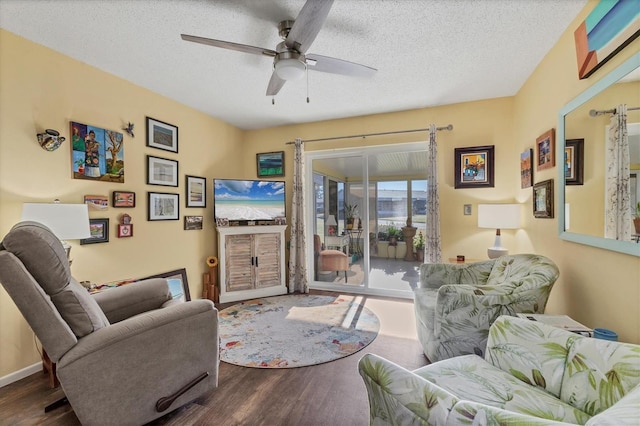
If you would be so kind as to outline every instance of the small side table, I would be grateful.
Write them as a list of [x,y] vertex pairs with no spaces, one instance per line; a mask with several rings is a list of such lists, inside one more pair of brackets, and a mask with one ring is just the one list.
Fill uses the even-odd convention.
[[462,261],[458,261],[457,258],[448,258],[448,263],[455,264],[460,264],[473,263],[482,261],[482,259],[474,259],[464,258],[466,259]]
[[43,372],[48,375],[48,384],[50,388],[55,388],[59,386],[59,382],[56,373],[56,363],[52,362],[43,347],[42,354]]

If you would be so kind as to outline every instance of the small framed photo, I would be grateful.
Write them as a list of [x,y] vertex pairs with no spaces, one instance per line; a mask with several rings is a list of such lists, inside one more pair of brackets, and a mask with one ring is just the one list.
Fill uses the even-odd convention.
[[565,142],[564,164],[565,184],[568,185],[583,185],[584,165],[584,139],[570,139]]
[[84,203],[88,205],[89,209],[94,210],[108,210],[108,197],[100,195],[84,195]]
[[463,211],[465,216],[466,215],[471,215],[472,213],[472,205],[470,204],[464,204]]
[[494,187],[494,145],[484,146],[461,148],[455,148],[455,163],[454,167],[455,173],[455,188]]
[[537,170],[542,170],[552,168],[555,166],[555,129],[552,128],[540,136],[536,139],[537,161]]
[[153,278],[166,278],[172,298],[184,301],[191,301],[190,295],[186,271],[187,270],[184,268],[143,278],[140,281]]
[[554,183],[553,179],[548,180],[537,183],[533,186],[533,213],[536,218],[554,218]]
[[147,155],[147,184],[152,185],[172,186],[177,188],[178,184],[178,161],[162,158]]
[[133,235],[133,224],[128,223],[130,224],[119,224],[117,228],[117,237],[119,238],[123,238],[132,237]]
[[229,226],[229,222],[228,218],[216,218],[216,226],[219,227],[227,227]]
[[112,206],[115,208],[131,208],[135,207],[135,192],[125,191],[113,191],[112,196]]
[[179,194],[166,193],[148,192],[148,221],[175,220],[179,220]]
[[202,230],[203,228],[203,216],[185,216],[184,219],[184,230]]
[[192,176],[186,175],[186,207],[206,207],[206,179],[201,177]]
[[257,177],[275,177],[284,176],[284,151],[261,153],[256,154],[257,164]]
[[146,146],[173,152],[178,153],[178,127],[149,117],[147,117],[146,121],[147,141]]
[[109,241],[109,218],[100,218],[98,219],[89,219],[90,227],[90,232],[91,236],[89,238],[80,240],[80,244],[83,245],[97,243],[104,243]]
[[521,184],[521,188],[527,188],[533,186],[533,149],[529,148],[524,151],[520,156],[520,164]]

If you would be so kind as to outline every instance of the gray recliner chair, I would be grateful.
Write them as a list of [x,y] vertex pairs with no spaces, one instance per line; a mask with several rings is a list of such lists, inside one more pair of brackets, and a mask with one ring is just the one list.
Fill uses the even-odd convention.
[[137,425],[149,422],[193,400],[217,386],[219,361],[218,328],[217,310],[210,300],[198,300],[177,304],[172,299],[165,279],[147,280],[99,293],[93,298],[71,275],[68,261],[62,244],[48,228],[36,222],[22,222],[12,228],[0,245],[0,281],[33,330],[52,361],[57,363],[57,375],[64,393],[81,423],[86,425],[99,424]]

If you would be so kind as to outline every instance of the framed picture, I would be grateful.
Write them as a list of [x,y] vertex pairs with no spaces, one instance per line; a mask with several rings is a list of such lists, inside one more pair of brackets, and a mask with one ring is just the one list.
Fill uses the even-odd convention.
[[109,241],[109,218],[100,218],[98,219],[89,219],[90,225],[90,232],[91,236],[89,238],[80,240],[80,244],[83,245],[97,243],[103,243]]
[[564,165],[565,179],[565,185],[583,185],[584,163],[584,139],[570,139],[565,141]]
[[178,153],[178,127],[149,117],[147,117],[146,121],[147,141],[146,146],[173,152]]
[[555,129],[551,129],[536,139],[537,159],[537,170],[542,170],[552,168],[555,166]]
[[494,187],[494,145],[484,146],[460,148],[455,148],[455,163],[454,167],[455,173],[455,188]]
[[179,194],[148,192],[148,221],[171,220],[179,220]]
[[108,210],[108,197],[100,195],[84,195],[84,203],[88,205],[89,209],[94,210]]
[[260,153],[256,154],[257,162],[257,177],[273,177],[284,176],[284,151],[280,151],[278,152]]
[[472,205],[470,204],[464,204],[463,209],[464,216],[465,215],[471,215],[472,213]]
[[549,180],[543,181],[538,183],[533,186],[533,213],[536,218],[554,218],[554,183],[553,178]]
[[533,186],[533,149],[526,149],[520,156],[520,162],[521,184],[521,188],[527,188]]
[[74,179],[82,179],[106,182],[124,183],[124,155],[123,134],[118,132],[71,121],[70,125],[72,157],[72,174]]
[[163,278],[167,279],[169,289],[173,299],[177,299],[183,301],[187,301],[191,300],[190,295],[186,271],[183,267],[182,269],[175,270],[150,276],[140,279],[143,280],[154,278]]
[[602,0],[598,3],[590,14],[579,25],[574,32],[575,47],[578,64],[578,75],[581,80],[587,78],[640,35],[640,22],[638,18],[638,2],[624,0],[606,1]]
[[185,216],[184,219],[184,230],[202,230],[203,228],[203,216]]
[[128,223],[130,224],[119,224],[117,228],[117,237],[119,238],[123,238],[132,237],[133,235],[133,224]]
[[192,176],[186,175],[186,207],[206,207],[206,179],[201,177]]
[[112,196],[112,206],[115,208],[131,208],[135,207],[135,192],[125,191],[113,191]]
[[178,185],[178,161],[156,157],[147,155],[147,184],[152,185],[172,186],[177,187]]

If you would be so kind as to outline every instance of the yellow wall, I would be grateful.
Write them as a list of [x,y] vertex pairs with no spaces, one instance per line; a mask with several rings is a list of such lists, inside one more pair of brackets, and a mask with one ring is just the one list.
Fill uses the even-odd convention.
[[[514,252],[534,252],[550,256],[559,266],[562,274],[552,293],[546,312],[568,314],[587,325],[615,329],[623,340],[640,344],[640,258],[563,241],[557,237],[557,219],[534,219],[531,213],[531,188],[520,189],[519,154],[526,149],[534,147],[536,137],[557,125],[557,110],[639,49],[639,38],[588,79],[578,81],[572,31],[597,3],[591,0],[515,97],[503,98],[408,111],[243,132],[230,125],[4,31],[0,31],[0,230],[3,236],[19,218],[23,201],[49,201],[56,196],[64,202],[82,202],[82,194],[108,194],[116,188],[137,192],[137,208],[126,211],[133,216],[135,237],[117,240],[112,229],[109,243],[74,247],[72,272],[77,278],[101,281],[149,274],[180,267],[187,267],[192,295],[199,298],[205,257],[216,253],[211,198],[206,209],[184,209],[184,173],[208,178],[207,194],[213,177],[255,178],[255,153],[285,150],[287,191],[290,200],[293,148],[284,143],[298,137],[305,139],[422,128],[433,122],[439,126],[451,123],[455,130],[439,132],[439,169],[443,258],[463,254],[470,258],[484,258],[494,232],[477,228],[477,203],[522,201],[523,230],[503,232],[503,243]],[[36,144],[35,134],[45,128],[55,128],[67,135],[70,119],[118,131],[129,120],[138,126],[135,139],[125,136],[126,183],[122,185],[72,180],[70,176],[70,148],[67,141],[57,152],[47,153]],[[38,361],[31,332],[5,291],[0,289],[0,377]],[[453,181],[454,147],[496,145],[496,188],[455,190]],[[181,218],[186,214],[205,215],[204,231],[182,231],[182,222],[146,222],[146,191],[177,192],[181,197]],[[179,126],[180,152],[176,154],[145,147],[144,116],[150,116]],[[145,186],[145,158],[147,154],[180,160],[180,188]],[[416,141],[424,138],[413,134],[307,144],[307,151]],[[103,213],[92,213],[92,217],[109,217],[113,228],[121,211],[112,208]],[[535,174],[535,180],[556,179],[557,168]],[[463,204],[473,204],[473,215],[463,216]]]
[[[0,31],[0,197],[0,235],[5,235],[19,219],[23,202],[50,202],[55,198],[71,203],[81,203],[85,194],[110,196],[113,190],[136,191],[136,207],[132,209],[109,209],[103,212],[91,212],[91,218],[110,218],[110,243],[79,246],[78,241],[72,241],[73,275],[80,280],[90,280],[97,283],[131,277],[139,277],[185,267],[190,281],[190,292],[195,297],[200,297],[206,256],[216,253],[211,194],[213,177],[238,176],[237,165],[231,159],[240,158],[242,132],[237,128],[154,93],[5,31]],[[129,121],[135,123],[135,138],[124,135],[125,169],[125,184],[96,182],[71,179],[71,147],[68,139],[57,151],[47,152],[38,145],[35,134],[47,128],[57,129],[69,139],[69,124],[71,120],[119,131]],[[32,332],[5,291],[0,286],[0,377],[37,362],[39,358],[34,348]],[[179,154],[146,147],[145,115],[179,126]],[[180,221],[147,222],[147,191],[180,193]],[[179,160],[179,187],[146,186],[146,159],[148,155]],[[185,174],[207,177],[207,208],[185,208]],[[135,235],[131,238],[117,239],[115,227],[122,212],[131,215]],[[183,215],[204,215],[204,229],[200,231],[183,231]]]
[[[588,326],[609,328],[618,332],[620,340],[640,344],[640,258],[561,240],[557,237],[558,219],[535,219],[530,215],[526,215],[525,226],[528,240],[519,239],[519,251],[525,251],[532,247],[535,251],[549,256],[558,264],[561,274],[552,292],[546,311],[553,314],[567,314]],[[570,25],[559,41],[549,52],[515,97],[513,120],[514,126],[513,140],[520,151],[534,146],[536,138],[548,129],[557,127],[558,110],[635,53],[640,51],[640,39],[635,40],[588,79],[578,81],[573,31],[595,6],[598,0],[591,0]],[[557,180],[557,167],[534,174],[536,182],[548,179]],[[531,190],[516,188],[516,197],[531,207]]]

